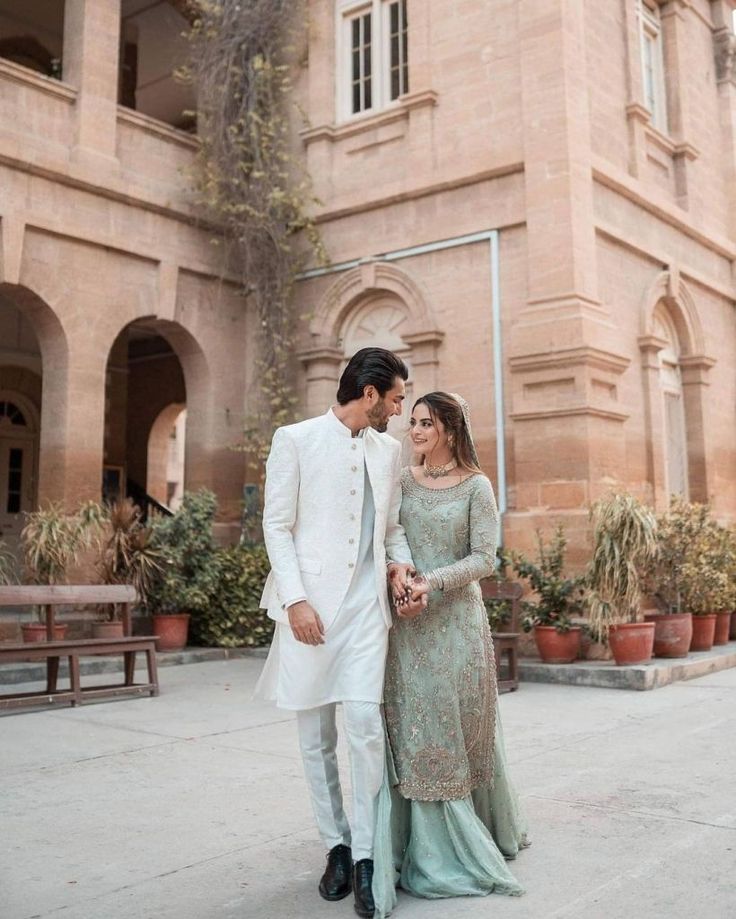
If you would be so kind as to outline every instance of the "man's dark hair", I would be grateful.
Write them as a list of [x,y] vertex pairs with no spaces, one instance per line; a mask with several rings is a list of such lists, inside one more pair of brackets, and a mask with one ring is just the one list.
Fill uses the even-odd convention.
[[340,405],[362,398],[366,386],[373,385],[382,397],[393,387],[397,376],[406,381],[409,375],[408,367],[397,355],[388,350],[374,347],[361,349],[352,356],[341,376],[337,393],[337,400]]

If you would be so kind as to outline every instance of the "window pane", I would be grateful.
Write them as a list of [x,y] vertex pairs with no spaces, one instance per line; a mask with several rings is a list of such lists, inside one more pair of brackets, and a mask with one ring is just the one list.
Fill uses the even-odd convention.
[[390,30],[392,34],[398,32],[399,28],[399,2],[390,3]]
[[371,14],[366,14],[362,17],[363,21],[364,31],[364,36],[363,40],[366,45],[369,45],[371,41],[371,31],[372,19]]
[[11,448],[9,452],[9,470],[18,470],[22,468],[22,462],[23,452],[22,448]]
[[371,74],[371,49],[370,45],[367,45],[364,50],[363,57],[363,72],[366,78],[370,78]]
[[361,111],[361,86],[360,82],[356,82],[353,84],[352,97],[352,112],[355,113]]
[[372,99],[371,80],[369,77],[365,82],[365,108],[368,109],[372,107]]
[[401,93],[399,74],[399,68],[394,68],[391,72],[391,85],[390,98],[393,100],[397,99]]
[[10,448],[9,455],[8,490],[6,501],[6,512],[14,514],[19,513],[21,509],[21,475],[23,456],[23,450],[20,448]]
[[354,18],[351,23],[351,45],[353,49],[359,47],[360,43],[360,18]]
[[360,78],[360,55],[359,51],[355,50],[351,53],[352,63],[352,81],[358,81]]

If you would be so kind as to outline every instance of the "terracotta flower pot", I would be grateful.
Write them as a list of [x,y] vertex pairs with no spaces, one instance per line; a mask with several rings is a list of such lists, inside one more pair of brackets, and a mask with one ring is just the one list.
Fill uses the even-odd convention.
[[576,659],[580,651],[581,629],[578,625],[565,632],[559,632],[552,626],[546,626],[536,625],[534,629],[534,637],[538,652],[543,662],[548,663],[570,663]]
[[713,645],[724,645],[728,643],[729,639],[729,635],[732,612],[727,611],[716,613],[716,621]]
[[736,610],[731,615],[731,620],[730,627],[729,636],[731,640],[736,640]]
[[186,646],[188,634],[189,614],[183,613],[175,614],[158,614],[153,616],[153,627],[154,633],[157,637],[157,650],[162,651],[174,651],[181,650]]
[[629,665],[645,663],[651,660],[654,644],[655,626],[654,622],[636,622],[611,625],[608,638],[616,665]]
[[124,634],[122,621],[107,621],[105,622],[95,622],[92,627],[93,637],[102,639],[107,638],[122,638]]
[[711,649],[715,635],[716,619],[716,614],[693,615],[693,635],[690,647],[690,651],[706,651]]
[[655,626],[653,656],[669,658],[683,657],[687,656],[692,638],[692,613],[675,613],[673,614],[651,614],[645,615],[645,622],[654,622]]
[[[47,640],[46,624],[33,622],[21,625],[22,637],[24,642],[42,642]],[[67,627],[67,623],[55,624],[53,632],[53,639],[61,641],[65,638]]]

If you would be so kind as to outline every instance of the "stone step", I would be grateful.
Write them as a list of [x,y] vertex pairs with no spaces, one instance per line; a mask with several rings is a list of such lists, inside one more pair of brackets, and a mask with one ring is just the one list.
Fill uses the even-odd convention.
[[594,687],[639,690],[651,690],[679,681],[688,680],[726,669],[736,667],[736,642],[732,641],[726,645],[716,646],[705,652],[692,652],[685,658],[672,659],[654,658],[650,663],[630,666],[617,666],[613,661],[576,661],[570,664],[547,664],[537,660],[520,659],[520,679],[524,681]]

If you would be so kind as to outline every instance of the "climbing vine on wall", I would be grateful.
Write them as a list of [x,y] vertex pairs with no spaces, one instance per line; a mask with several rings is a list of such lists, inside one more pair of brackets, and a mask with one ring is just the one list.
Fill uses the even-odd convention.
[[315,201],[300,156],[295,153],[292,130],[295,114],[292,74],[298,65],[297,39],[304,41],[306,14],[303,0],[192,0],[188,6],[191,13],[191,65],[189,75],[197,91],[197,117],[201,146],[195,176],[198,201],[214,224],[221,228],[229,270],[235,272],[256,314],[258,326],[258,402],[245,431],[245,449],[256,466],[264,461],[274,428],[295,419],[296,400],[293,376],[293,348],[296,320],[293,292],[296,277],[308,260],[327,261],[311,213]]

